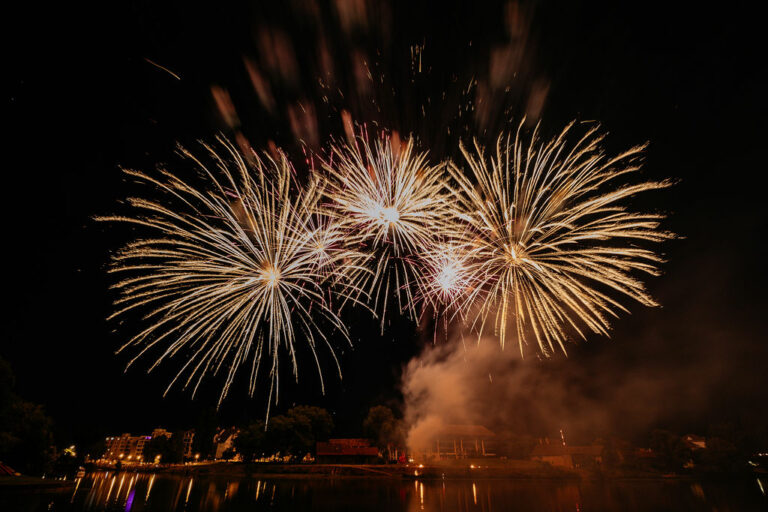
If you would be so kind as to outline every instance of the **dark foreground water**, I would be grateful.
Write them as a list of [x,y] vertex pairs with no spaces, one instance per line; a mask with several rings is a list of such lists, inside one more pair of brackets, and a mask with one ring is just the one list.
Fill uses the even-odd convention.
[[215,477],[194,478],[174,475],[103,472],[90,475],[79,481],[74,491],[46,493],[0,491],[0,511],[121,511],[130,512],[153,511],[321,511],[575,511],[764,511],[768,510],[768,478],[725,482],[650,481],[570,482],[509,480],[419,481],[380,480],[258,479]]

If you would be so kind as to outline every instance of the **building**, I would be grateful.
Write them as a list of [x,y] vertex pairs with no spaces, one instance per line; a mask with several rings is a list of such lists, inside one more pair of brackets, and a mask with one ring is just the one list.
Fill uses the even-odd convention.
[[425,460],[459,459],[488,457],[495,456],[493,449],[495,434],[484,426],[480,425],[454,424],[445,424],[435,429],[426,445],[415,450],[415,455],[419,458]]
[[185,458],[190,459],[193,457],[193,445],[195,433],[194,430],[188,430],[183,432],[183,444],[184,448],[183,455]]
[[569,469],[582,468],[592,468],[602,465],[604,449],[602,445],[568,446],[558,443],[540,443],[533,448],[530,458],[535,461],[545,462],[555,467],[560,467]]
[[165,429],[161,428],[157,428],[152,431],[151,438],[156,438],[162,436],[169,438],[172,436],[171,432],[170,432]]
[[689,434],[682,437],[682,439],[686,446],[693,451],[707,448],[706,439],[704,437],[692,434]]
[[234,441],[240,431],[234,427],[229,428],[222,428],[215,434],[214,439],[215,453],[214,455],[215,459],[223,459],[226,452],[230,451],[234,452],[235,448],[234,445]]
[[368,464],[377,462],[379,458],[379,450],[366,439],[331,439],[327,442],[318,442],[316,446],[316,455],[318,463],[333,464]]
[[144,447],[147,442],[152,439],[152,436],[133,436],[129,433],[125,433],[119,436],[107,437],[105,442],[106,447],[103,458],[110,460],[118,460],[142,462]]
[[[164,436],[169,438],[173,435],[165,429],[158,428],[153,430],[152,435],[145,435],[133,436],[129,433],[125,433],[119,436],[115,436],[107,437],[105,441],[106,448],[102,458],[108,460],[120,460],[126,462],[144,462],[144,448],[147,442],[157,437]],[[184,431],[184,449],[183,456],[186,458],[192,458],[192,449],[194,437],[194,430]]]

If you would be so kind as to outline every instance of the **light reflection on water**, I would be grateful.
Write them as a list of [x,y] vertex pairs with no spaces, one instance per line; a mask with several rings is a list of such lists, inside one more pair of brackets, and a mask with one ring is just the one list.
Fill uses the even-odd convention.
[[136,473],[98,472],[77,480],[70,492],[49,494],[15,493],[0,494],[0,510],[105,511],[144,512],[169,511],[232,512],[271,510],[353,511],[457,512],[505,510],[536,511],[581,511],[600,510],[615,511],[678,510],[735,511],[768,510],[768,499],[765,495],[768,478],[721,482],[704,482],[647,480],[596,482],[573,482],[534,480],[462,480],[458,481],[349,479],[267,479],[219,476],[215,477]]

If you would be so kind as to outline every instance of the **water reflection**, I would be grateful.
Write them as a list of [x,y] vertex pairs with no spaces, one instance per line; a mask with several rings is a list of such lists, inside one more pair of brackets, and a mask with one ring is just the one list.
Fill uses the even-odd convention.
[[676,510],[739,511],[766,510],[765,478],[725,483],[650,480],[598,482],[576,482],[508,480],[451,481],[447,480],[296,479],[186,476],[163,474],[99,472],[77,480],[69,493],[41,496],[28,494],[0,495],[0,510],[123,511],[127,512],[180,511],[202,512],[286,510],[330,511],[334,510],[426,512],[461,512],[503,510],[538,511],[575,511],[602,510],[615,511]]

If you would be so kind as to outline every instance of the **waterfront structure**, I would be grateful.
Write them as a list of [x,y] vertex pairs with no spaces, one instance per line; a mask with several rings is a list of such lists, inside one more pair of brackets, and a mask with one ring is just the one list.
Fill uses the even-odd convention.
[[571,446],[560,443],[540,443],[533,448],[530,456],[531,460],[547,463],[555,467],[560,467],[568,469],[583,468],[591,468],[602,465],[603,460],[604,446],[598,445]]
[[331,439],[327,442],[317,442],[316,447],[316,458],[318,463],[333,464],[345,463],[348,464],[368,464],[377,462],[379,458],[379,449],[372,445],[369,439],[353,439]]
[[145,444],[154,437],[145,435],[137,436],[133,436],[129,433],[123,433],[122,435],[107,437],[105,442],[106,448],[103,457],[104,459],[113,460],[143,462],[143,453]]
[[[157,428],[153,430],[151,435],[132,435],[129,433],[124,433],[118,436],[110,436],[105,439],[105,451],[102,458],[106,460],[128,462],[152,462],[144,460],[144,450],[146,443],[153,439],[163,436],[168,438],[172,438],[172,433],[162,428]],[[194,431],[190,430],[183,433],[183,456],[186,458],[192,458],[192,449],[194,438]]]
[[435,429],[426,443],[414,451],[414,456],[421,460],[433,460],[479,458],[495,456],[493,445],[495,438],[495,433],[482,425],[462,424],[445,424]]
[[220,428],[214,437],[214,443],[215,449],[214,458],[218,460],[224,458],[225,453],[230,452],[230,453],[235,452],[236,456],[234,441],[240,431],[234,427],[228,428]]

